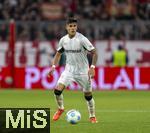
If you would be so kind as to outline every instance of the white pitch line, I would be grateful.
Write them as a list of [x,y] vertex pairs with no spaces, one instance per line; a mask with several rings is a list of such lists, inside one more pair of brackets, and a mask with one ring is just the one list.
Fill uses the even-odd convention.
[[113,112],[111,113],[116,112],[117,113],[118,112],[122,113],[120,112],[125,113],[141,113],[150,112],[150,110],[96,110],[96,112],[109,112],[107,113],[111,112],[109,113]]
[[[109,113],[110,112],[111,113],[115,112],[113,113],[150,113],[150,110],[138,110],[132,109],[134,110],[130,109],[132,110],[110,110],[112,109],[108,110],[110,109],[106,109],[104,110],[96,110],[96,112]],[[78,111],[87,112],[87,110],[83,110],[81,109]],[[53,110],[49,110],[52,111],[57,111],[55,110],[51,109]],[[66,112],[70,110],[65,110],[65,112]]]

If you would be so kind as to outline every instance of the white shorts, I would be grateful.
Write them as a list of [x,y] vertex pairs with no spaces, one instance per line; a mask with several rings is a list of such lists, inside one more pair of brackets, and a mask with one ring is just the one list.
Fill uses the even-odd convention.
[[77,83],[83,88],[83,92],[91,92],[92,91],[91,78],[87,75],[89,74],[84,74],[76,75],[71,73],[67,71],[64,71],[61,75],[57,83],[57,85],[60,83],[66,86],[64,87],[66,87],[72,83],[73,81]]

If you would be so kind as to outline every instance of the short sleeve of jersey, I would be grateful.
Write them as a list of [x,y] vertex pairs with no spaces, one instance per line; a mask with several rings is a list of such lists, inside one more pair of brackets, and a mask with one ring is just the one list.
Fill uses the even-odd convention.
[[57,52],[58,50],[58,52],[62,50],[63,48],[63,38],[61,38],[58,44]]
[[93,50],[94,49],[95,49],[91,42],[84,36],[82,36],[82,44],[85,49],[89,51]]

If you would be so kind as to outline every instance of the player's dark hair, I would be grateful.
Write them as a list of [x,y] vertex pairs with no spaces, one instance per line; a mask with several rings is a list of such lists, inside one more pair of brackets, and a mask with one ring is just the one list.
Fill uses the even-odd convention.
[[69,17],[66,21],[66,24],[73,23],[77,23],[77,19],[73,17]]

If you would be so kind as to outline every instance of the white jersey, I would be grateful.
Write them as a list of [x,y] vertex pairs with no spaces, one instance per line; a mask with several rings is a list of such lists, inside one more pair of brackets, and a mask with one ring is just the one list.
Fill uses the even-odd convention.
[[69,36],[68,34],[62,37],[59,42],[57,51],[64,51],[66,56],[66,65],[65,70],[74,74],[87,74],[88,72],[89,65],[87,57],[87,51],[90,51],[94,49],[94,47],[91,43],[85,36],[80,33],[76,32],[76,34],[73,38],[69,38]]

